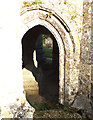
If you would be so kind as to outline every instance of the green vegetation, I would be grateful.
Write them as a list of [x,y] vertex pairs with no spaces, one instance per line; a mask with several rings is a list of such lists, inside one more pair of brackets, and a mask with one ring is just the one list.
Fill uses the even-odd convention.
[[43,45],[45,45],[45,39],[47,39],[47,38],[52,36],[45,34],[42,35],[43,39]]
[[67,111],[68,109],[65,105],[63,109],[65,111]]
[[24,7],[29,7],[33,5],[37,5],[42,4],[41,0],[34,0],[36,1],[31,3],[28,1],[24,1],[23,4],[24,2]]
[[43,39],[43,47],[44,55],[49,58],[52,58],[53,53],[51,52],[53,52],[52,48],[47,48],[47,47],[45,43],[45,39],[47,39],[47,38],[52,36],[45,34],[42,35]]
[[71,18],[72,20],[76,18],[76,15],[72,15]]
[[51,109],[51,106],[47,103],[42,103],[40,104],[33,104],[33,106],[36,110],[40,111],[49,110]]
[[51,106],[49,104],[45,103],[43,105],[42,103],[39,109],[43,111],[44,110],[50,110],[51,108]]
[[49,58],[52,58],[52,49],[50,48],[45,47],[47,46],[43,46],[44,55]]
[[41,111],[36,114],[40,117],[44,116],[45,112],[44,114],[44,111]]

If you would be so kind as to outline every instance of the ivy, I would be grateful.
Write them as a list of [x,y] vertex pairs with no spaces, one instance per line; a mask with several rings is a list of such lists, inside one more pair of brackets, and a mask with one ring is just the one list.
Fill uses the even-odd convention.
[[24,2],[24,7],[31,7],[33,5],[37,5],[42,4],[41,0],[36,0],[36,1],[31,3],[29,2],[24,1],[23,4]]

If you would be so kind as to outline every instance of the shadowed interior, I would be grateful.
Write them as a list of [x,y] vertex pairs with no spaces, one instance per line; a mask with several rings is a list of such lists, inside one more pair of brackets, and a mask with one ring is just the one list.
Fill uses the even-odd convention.
[[[33,73],[34,76],[36,81],[38,82],[39,88],[39,94],[47,99],[51,101],[54,100],[52,101],[58,102],[59,96],[59,51],[56,39],[55,38],[51,32],[45,27],[41,25],[38,25],[28,30],[25,34],[22,39],[22,58],[23,64],[22,66]],[[45,55],[44,57],[44,54],[42,42],[42,36],[43,34],[50,35],[52,40],[53,40],[53,50],[52,61],[51,63],[49,58],[48,60]],[[38,63],[38,67],[35,67],[33,59],[33,53],[35,49],[36,51],[36,58]]]

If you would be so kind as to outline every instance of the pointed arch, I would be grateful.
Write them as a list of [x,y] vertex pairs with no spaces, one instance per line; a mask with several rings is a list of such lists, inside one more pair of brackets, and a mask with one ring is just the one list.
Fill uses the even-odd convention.
[[[21,12],[22,30],[24,34],[30,29],[34,27],[39,25],[43,26],[51,32],[55,38],[58,44],[59,50],[59,100],[61,104],[64,104],[66,102],[70,104],[73,102],[76,92],[77,94],[78,88],[78,74],[79,70],[78,70],[77,66],[79,62],[79,55],[80,57],[79,48],[79,41],[76,39],[74,39],[71,33],[70,29],[64,20],[59,16],[55,13],[53,12],[51,16],[50,14],[50,10],[43,8],[30,8],[26,10]],[[77,43],[78,45],[78,46],[76,45]]]

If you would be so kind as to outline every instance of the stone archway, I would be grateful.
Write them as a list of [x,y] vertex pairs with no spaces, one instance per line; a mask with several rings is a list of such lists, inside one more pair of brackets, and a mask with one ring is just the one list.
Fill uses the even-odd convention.
[[[47,99],[52,100],[56,102],[58,102],[59,94],[59,53],[58,46],[56,40],[51,32],[45,27],[41,25],[38,25],[28,30],[24,35],[22,39],[22,51],[23,67],[30,71],[33,75],[33,76],[38,83],[39,87],[39,94]],[[43,40],[44,40],[42,36],[44,35],[45,34],[51,37],[53,48],[48,49],[45,45],[44,43],[42,44]],[[34,59],[35,56],[33,56],[34,51],[36,51],[36,56],[36,60],[38,64],[36,68],[35,63]],[[44,53],[44,49],[47,54],[50,54],[51,57],[46,57]],[[33,89],[30,86],[29,90]],[[29,81],[31,84],[31,81],[29,77]],[[26,81],[28,81],[24,79],[26,84],[27,84]],[[50,52],[53,54],[51,56]],[[27,86],[23,85],[27,88]],[[44,44],[44,48],[43,45],[43,44]],[[52,53],[51,51],[52,50]],[[33,80],[32,81],[33,83]]]
[[80,53],[79,52],[80,50],[79,45],[79,41],[77,39],[73,39],[71,32],[69,28],[63,19],[55,13],[52,13],[52,16],[50,10],[43,8],[30,8],[26,10],[24,10],[21,12],[21,16],[22,24],[23,22],[21,29],[22,27],[23,34],[27,32],[27,31],[35,26],[40,25],[42,25],[46,27],[54,36],[57,42],[59,49],[59,100],[61,104],[65,104],[63,103],[65,102],[69,104],[71,104],[74,100],[74,96],[75,98],[77,91],[78,93],[78,82],[79,84],[78,77],[78,73],[79,71],[77,66],[78,66],[79,61],[79,57]]

